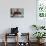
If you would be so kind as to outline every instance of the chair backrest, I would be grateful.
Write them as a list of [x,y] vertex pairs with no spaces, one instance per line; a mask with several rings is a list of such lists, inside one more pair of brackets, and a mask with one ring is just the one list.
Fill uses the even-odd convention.
[[19,33],[18,32],[18,27],[14,28],[11,28],[11,34]]

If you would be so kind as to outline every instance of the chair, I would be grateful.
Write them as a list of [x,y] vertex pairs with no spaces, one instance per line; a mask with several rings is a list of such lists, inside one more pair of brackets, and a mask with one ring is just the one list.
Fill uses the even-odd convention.
[[11,28],[11,33],[5,33],[5,46],[7,46],[8,42],[7,43],[7,38],[14,37],[12,36],[17,36],[17,38],[14,40],[17,40],[16,45],[17,46],[18,46],[18,31],[18,27],[14,28]]
[[29,33],[21,33],[22,40],[26,38],[26,41],[21,42],[20,41],[19,46],[30,46],[29,37]]

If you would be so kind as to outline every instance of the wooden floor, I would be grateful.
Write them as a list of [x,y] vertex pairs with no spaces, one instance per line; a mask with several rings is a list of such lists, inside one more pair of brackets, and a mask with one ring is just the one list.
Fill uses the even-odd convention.
[[[10,42],[10,44],[9,42],[7,46],[15,46],[15,43]],[[30,46],[37,46],[37,43],[32,43],[34,42],[30,43]],[[4,45],[3,41],[2,44],[0,41],[0,46],[4,46]],[[43,43],[45,44],[40,46],[46,46],[46,43]],[[25,45],[24,44],[24,46],[25,46]]]

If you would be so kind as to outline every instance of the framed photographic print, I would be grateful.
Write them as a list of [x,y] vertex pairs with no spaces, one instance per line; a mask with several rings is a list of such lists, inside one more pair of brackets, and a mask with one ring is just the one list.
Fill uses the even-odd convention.
[[24,17],[24,9],[22,8],[11,8],[10,11],[10,16],[13,17]]
[[37,9],[36,16],[36,23],[39,25],[46,25],[45,22],[46,24],[46,0],[37,0],[36,3],[37,1],[36,6],[36,11]]
[[39,17],[40,18],[45,18],[46,16],[46,0],[37,0],[37,14]]

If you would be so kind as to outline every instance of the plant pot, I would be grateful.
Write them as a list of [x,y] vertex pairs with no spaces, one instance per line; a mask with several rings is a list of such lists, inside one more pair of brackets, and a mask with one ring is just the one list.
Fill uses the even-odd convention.
[[40,44],[43,43],[45,39],[39,39],[36,41]]
[[37,39],[37,43],[40,43],[40,39]]

